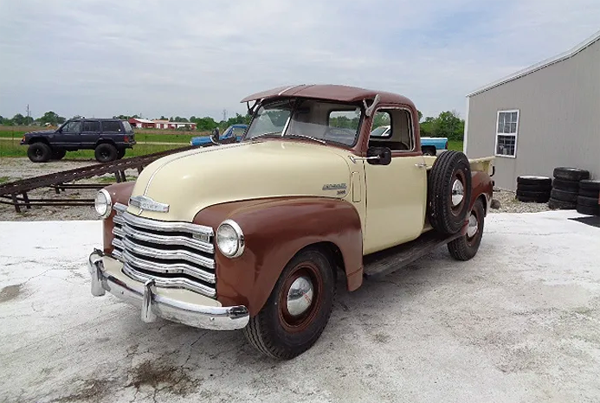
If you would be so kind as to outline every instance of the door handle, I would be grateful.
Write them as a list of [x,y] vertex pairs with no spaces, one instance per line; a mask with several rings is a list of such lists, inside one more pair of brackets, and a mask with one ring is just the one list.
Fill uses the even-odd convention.
[[427,166],[427,164],[425,163],[419,163],[415,164],[416,167],[421,168],[426,168]]

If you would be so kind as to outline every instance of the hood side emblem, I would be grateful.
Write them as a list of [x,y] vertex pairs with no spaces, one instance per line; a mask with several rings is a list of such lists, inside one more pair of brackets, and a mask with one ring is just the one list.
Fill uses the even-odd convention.
[[140,195],[138,196],[134,196],[129,199],[129,204],[142,210],[145,210],[157,212],[161,212],[165,213],[169,212],[169,204],[157,202],[146,196]]

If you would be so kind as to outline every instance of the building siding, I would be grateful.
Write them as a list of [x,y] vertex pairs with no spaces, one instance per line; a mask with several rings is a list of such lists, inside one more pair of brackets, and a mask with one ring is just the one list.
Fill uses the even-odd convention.
[[494,177],[497,187],[512,190],[516,189],[516,177],[520,175],[535,175],[552,176],[553,169],[558,166],[570,166],[589,170],[594,178],[600,178],[600,41],[597,41],[573,57],[470,97],[468,101],[467,138],[466,153],[471,158],[495,155],[497,111],[519,109],[519,127],[517,141],[516,158],[495,157],[496,173]]

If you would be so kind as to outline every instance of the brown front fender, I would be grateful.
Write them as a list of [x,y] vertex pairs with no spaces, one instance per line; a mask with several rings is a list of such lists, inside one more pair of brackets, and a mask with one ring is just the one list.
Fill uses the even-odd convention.
[[215,255],[217,270],[217,298],[224,306],[243,305],[248,307],[250,315],[254,316],[261,310],[285,266],[297,252],[309,245],[325,242],[335,245],[341,252],[349,290],[357,289],[362,284],[362,237],[360,217],[353,205],[345,201],[334,199],[310,197],[286,197],[226,203],[209,207],[199,212],[194,219],[194,223],[210,226],[215,230],[226,219],[232,219],[238,223],[242,229],[246,241],[244,253],[240,257],[231,259],[224,257],[216,247]]

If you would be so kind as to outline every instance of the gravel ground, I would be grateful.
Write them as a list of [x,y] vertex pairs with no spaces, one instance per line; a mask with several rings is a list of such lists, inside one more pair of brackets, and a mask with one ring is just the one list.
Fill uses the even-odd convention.
[[[98,216],[92,206],[60,206],[40,207],[34,206],[29,210],[23,208],[21,213],[17,213],[12,205],[0,204],[0,221],[36,221],[59,220],[97,220]],[[27,158],[2,158],[0,162],[0,177],[4,177],[5,182],[18,180],[40,175],[48,174],[95,164],[95,160],[82,161],[78,160],[68,160],[54,161],[42,164],[31,163]],[[59,198],[68,199],[94,199],[97,190],[68,190],[57,195],[54,189],[48,188],[40,188],[28,193],[30,199],[38,198],[53,199]],[[108,174],[101,176],[76,182],[77,184],[89,183],[109,185],[114,178],[113,174]],[[127,179],[137,177],[137,170],[126,170]]]
[[109,295],[93,298],[85,262],[90,251],[101,244],[100,222],[2,222],[0,230],[0,401],[5,402],[356,402],[599,402],[600,398],[600,229],[568,219],[579,216],[576,212],[556,211],[536,214],[492,214],[486,222],[482,244],[477,256],[468,262],[454,261],[443,247],[405,268],[376,281],[368,281],[358,290],[348,294],[340,283],[332,316],[322,336],[310,350],[295,359],[281,363],[264,357],[249,346],[240,331],[205,331],[161,320],[147,325],[140,320],[140,310]]

